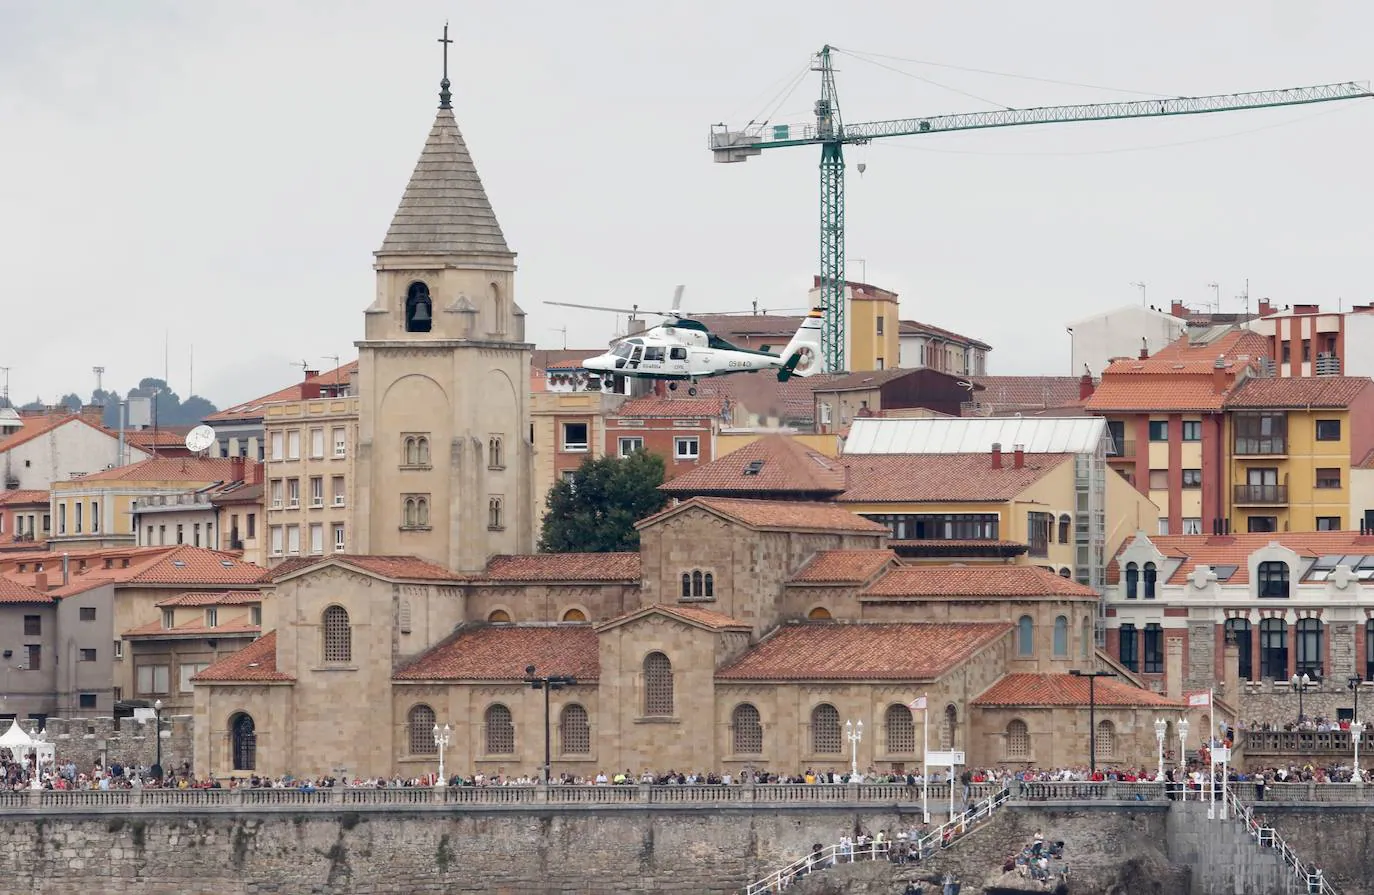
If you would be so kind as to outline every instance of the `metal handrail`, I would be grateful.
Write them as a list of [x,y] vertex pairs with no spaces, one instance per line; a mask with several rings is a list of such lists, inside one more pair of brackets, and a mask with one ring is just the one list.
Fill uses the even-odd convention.
[[1308,871],[1305,864],[1274,828],[1260,825],[1254,817],[1252,808],[1243,804],[1228,784],[1224,789],[1224,799],[1227,806],[1231,808],[1237,820],[1241,820],[1259,847],[1274,848],[1291,868],[1297,881],[1307,887],[1309,893],[1317,892],[1321,895],[1340,895],[1321,871],[1314,873]]

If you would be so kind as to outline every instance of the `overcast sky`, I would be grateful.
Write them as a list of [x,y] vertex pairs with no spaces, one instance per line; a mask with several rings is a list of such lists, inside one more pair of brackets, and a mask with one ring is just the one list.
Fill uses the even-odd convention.
[[[704,311],[799,305],[817,264],[817,149],[774,149],[741,165],[714,165],[706,146],[711,122],[806,121],[820,87],[811,75],[776,110],[770,101],[826,41],[867,58],[838,56],[841,106],[847,122],[1013,107],[1230,92],[1370,78],[1374,6],[1366,2],[1158,2],[1123,5],[1061,0],[1031,4],[698,0],[468,3],[359,1],[3,0],[0,4],[0,356],[16,402],[95,385],[91,365],[104,364],[106,385],[122,391],[143,375],[162,375],[164,333],[171,337],[170,383],[186,395],[194,344],[194,390],[224,406],[292,381],[291,362],[330,366],[329,354],[351,358],[374,287],[371,263],[433,119],[440,62],[437,36],[450,17],[455,111],[519,266],[516,301],[528,312],[528,338],[545,347],[578,347],[605,344],[613,318],[545,308],[543,300],[660,306],[685,282],[688,306]],[[1216,281],[1224,310],[1236,310],[1247,276],[1252,296],[1333,306],[1374,299],[1367,261],[1374,103],[1357,102],[1178,119],[1064,125],[888,140],[848,151],[848,273],[899,292],[904,315],[989,341],[991,373],[1069,373],[1067,323],[1106,308],[1140,301],[1140,280],[1151,304],[1211,302]]]

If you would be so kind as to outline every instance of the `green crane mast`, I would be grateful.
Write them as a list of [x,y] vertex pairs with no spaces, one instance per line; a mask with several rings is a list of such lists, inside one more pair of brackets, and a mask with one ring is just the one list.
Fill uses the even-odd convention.
[[844,144],[866,144],[875,139],[1016,126],[1176,116],[1283,107],[1374,97],[1366,83],[1351,82],[1233,94],[1029,108],[843,124],[831,59],[832,48],[826,45],[814,58],[810,69],[821,73],[821,94],[814,107],[815,124],[798,125],[762,123],[731,131],[724,123],[711,126],[710,147],[717,163],[740,163],[766,149],[806,145],[820,145],[820,285],[823,310],[822,351],[826,371],[845,371],[846,315],[845,295]]

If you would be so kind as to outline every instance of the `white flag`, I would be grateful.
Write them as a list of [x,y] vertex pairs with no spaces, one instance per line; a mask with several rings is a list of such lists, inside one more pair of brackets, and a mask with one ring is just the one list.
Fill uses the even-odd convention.
[[927,709],[927,697],[923,695],[924,696],[918,697],[908,704],[909,709],[916,711],[923,711]]
[[1191,707],[1206,707],[1211,705],[1210,693],[1206,692],[1191,694],[1188,699],[1188,705]]

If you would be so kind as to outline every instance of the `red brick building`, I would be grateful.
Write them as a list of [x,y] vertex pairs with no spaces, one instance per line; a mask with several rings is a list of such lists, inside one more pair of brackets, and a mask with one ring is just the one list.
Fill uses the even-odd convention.
[[627,456],[637,450],[647,450],[662,457],[665,465],[665,480],[714,460],[716,455],[716,437],[729,418],[730,401],[723,397],[685,397],[646,396],[624,402],[613,416],[608,416],[605,429],[605,453],[614,456]]

